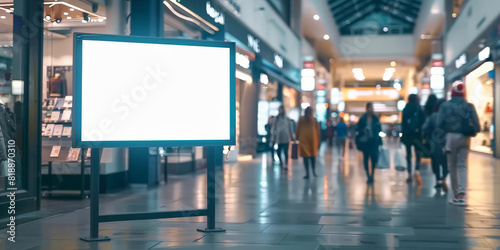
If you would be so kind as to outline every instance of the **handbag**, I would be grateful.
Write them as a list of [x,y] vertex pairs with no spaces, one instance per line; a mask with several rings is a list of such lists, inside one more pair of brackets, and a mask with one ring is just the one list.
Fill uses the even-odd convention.
[[463,135],[469,137],[474,137],[477,135],[477,131],[476,128],[473,123],[471,119],[470,118],[468,119],[462,119],[462,123]]
[[291,158],[294,159],[298,159],[298,143],[292,143],[291,146]]
[[378,169],[389,169],[390,167],[390,153],[388,149],[381,148],[379,151],[379,156],[376,167]]

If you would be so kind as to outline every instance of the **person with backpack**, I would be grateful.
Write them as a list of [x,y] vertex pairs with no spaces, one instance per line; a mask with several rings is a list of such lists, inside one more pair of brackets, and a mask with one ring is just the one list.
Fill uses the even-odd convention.
[[[431,163],[432,169],[435,175],[436,181],[435,188],[440,188],[442,187],[444,191],[447,191],[447,186],[445,180],[448,174],[448,168],[447,157],[444,151],[445,141],[445,135],[442,130],[436,126],[436,122],[438,115],[438,111],[440,107],[446,100],[442,99],[436,100],[434,104],[433,111],[428,115],[422,128],[425,135],[427,149],[430,153]],[[426,104],[426,113],[428,112],[427,108],[433,106],[428,102],[434,102],[434,98],[429,97],[429,98]]]
[[454,197],[448,202],[452,205],[465,206],[466,202],[467,168],[470,143],[470,138],[475,136],[480,130],[479,119],[474,105],[467,102],[465,98],[465,87],[463,83],[459,82],[452,86],[451,94],[452,98],[440,106],[437,116],[436,127],[441,128],[446,135],[445,144],[445,150],[447,154],[452,189],[454,193]]
[[[356,136],[355,140],[358,150],[363,151],[363,162],[367,177],[367,183],[371,185],[374,181],[373,175],[375,169],[377,165],[379,154],[379,146],[383,146],[383,141],[379,134],[382,130],[380,121],[378,117],[374,112],[373,103],[369,101],[366,105],[366,113],[361,116],[357,125],[356,130]],[[369,162],[371,159],[371,172],[369,166]]]
[[407,182],[412,182],[412,147],[415,151],[416,156],[415,167],[415,179],[419,185],[422,185],[422,179],[419,172],[421,160],[421,154],[419,149],[423,146],[422,139],[422,126],[425,120],[425,115],[419,103],[419,97],[415,94],[411,94],[408,98],[408,102],[403,110],[402,119],[402,134],[401,141],[405,146],[406,150],[406,154],[407,168],[409,176]]

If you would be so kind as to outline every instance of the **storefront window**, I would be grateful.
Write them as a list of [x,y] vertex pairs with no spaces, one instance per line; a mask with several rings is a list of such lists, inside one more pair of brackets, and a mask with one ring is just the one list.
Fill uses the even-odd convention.
[[476,69],[466,76],[467,100],[474,105],[478,114],[481,128],[481,132],[475,137],[471,139],[471,149],[475,151],[487,153],[492,153],[492,142],[494,137],[493,132],[493,113],[494,109],[493,100],[494,70],[494,66],[493,62],[489,61],[484,63]]

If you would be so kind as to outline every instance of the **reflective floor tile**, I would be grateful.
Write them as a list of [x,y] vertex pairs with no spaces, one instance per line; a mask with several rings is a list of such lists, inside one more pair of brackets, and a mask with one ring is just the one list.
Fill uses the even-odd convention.
[[144,241],[114,240],[102,242],[85,242],[78,239],[73,240],[21,240],[14,243],[6,243],[0,240],[0,249],[13,250],[142,250],[142,249],[146,250],[151,248],[160,243],[159,241]]
[[333,226],[325,225],[320,232],[322,234],[363,234],[384,235],[388,234],[395,235],[413,235],[414,233],[413,229],[408,227],[392,227],[370,226],[362,226],[358,227],[350,226]]
[[213,233],[211,234],[206,234],[203,238],[199,240],[199,242],[212,243],[241,243],[262,244],[278,244],[285,238],[286,234],[282,233],[270,233],[266,234],[256,233]]
[[270,226],[263,231],[261,232],[266,233],[293,233],[314,234],[318,234],[322,227],[322,225],[296,225],[292,224],[288,225],[276,224],[271,224]]

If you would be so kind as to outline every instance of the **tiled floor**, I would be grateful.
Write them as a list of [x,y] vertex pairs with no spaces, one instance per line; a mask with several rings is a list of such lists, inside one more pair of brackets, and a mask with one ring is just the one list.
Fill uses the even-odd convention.
[[[226,229],[226,233],[204,234],[195,230],[205,227],[206,218],[202,217],[104,223],[100,225],[100,235],[112,237],[110,242],[89,243],[78,240],[80,236],[87,236],[89,232],[89,208],[83,208],[69,213],[59,208],[61,213],[51,217],[18,225],[16,243],[7,243],[5,229],[0,235],[0,249],[22,250],[27,249],[115,249],[119,250],[134,249],[315,249],[500,249],[500,161],[478,154],[471,154],[469,165],[469,204],[466,208],[447,205],[449,194],[440,189],[435,189],[433,175],[426,163],[421,169],[425,185],[421,188],[405,182],[407,174],[390,169],[376,171],[374,186],[366,186],[365,175],[356,152],[349,152],[345,160],[340,161],[334,150],[323,147],[317,168],[319,177],[305,180],[301,161],[294,160],[287,174],[283,173],[276,165],[272,165],[268,156],[228,165],[217,176],[217,226]],[[148,211],[158,211],[205,208],[206,176],[201,172],[195,175],[172,176],[168,184],[152,189],[133,189],[120,194],[101,195],[101,214]]]

